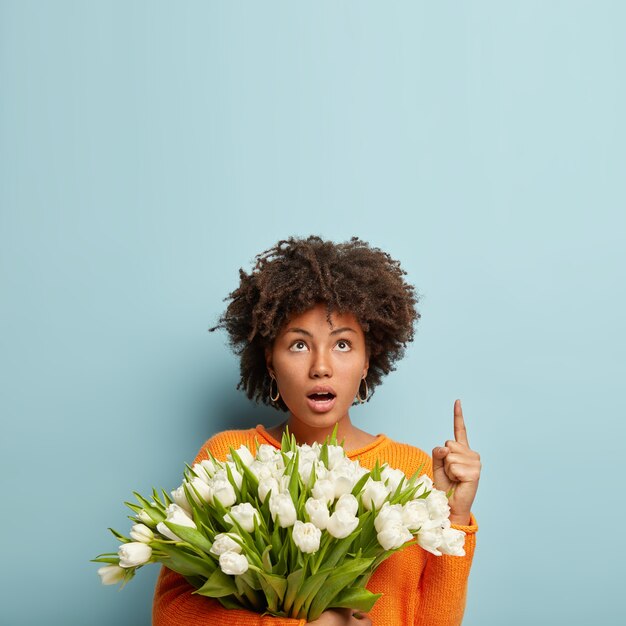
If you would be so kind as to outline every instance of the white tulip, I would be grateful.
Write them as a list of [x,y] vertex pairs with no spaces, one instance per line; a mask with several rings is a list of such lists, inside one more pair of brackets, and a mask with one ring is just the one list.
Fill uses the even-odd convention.
[[442,553],[454,556],[465,556],[464,546],[465,540],[465,533],[459,530],[451,528],[442,528],[442,541],[438,548]]
[[256,460],[248,467],[251,471],[259,480],[263,480],[275,477],[275,467],[271,463],[267,462],[263,462]]
[[314,448],[308,444],[304,444],[299,447],[299,453],[298,457],[300,466],[304,464],[312,463],[316,462],[319,458],[319,448]]
[[[166,510],[166,521],[182,526],[197,529],[196,525],[186,512],[184,509],[175,504],[170,504]],[[166,526],[164,522],[160,522],[157,526],[157,529],[160,534],[174,541],[181,541],[181,539],[176,535]]]
[[400,548],[405,543],[413,538],[412,534],[403,524],[394,522],[386,524],[378,533],[377,537],[379,544],[386,550],[390,550]]
[[176,489],[171,492],[172,498],[177,505],[184,509],[189,513],[191,513],[191,506],[188,501],[185,493],[184,486],[182,485]]
[[344,509],[341,509],[334,512],[330,517],[327,528],[328,533],[332,536],[338,539],[344,538],[351,534],[357,527],[359,522],[358,518],[350,514],[350,512]]
[[450,509],[448,500],[444,491],[433,489],[429,495],[425,500],[428,507],[430,518],[434,520],[442,520],[449,517]]
[[315,552],[319,549],[321,537],[321,530],[311,523],[304,523],[298,520],[294,524],[292,536],[294,542],[301,552],[310,554]]
[[316,499],[320,499],[325,500],[328,504],[332,504],[335,498],[335,486],[330,480],[326,479],[318,479],[312,489],[312,496]]
[[372,510],[373,508],[380,509],[387,498],[389,494],[387,489],[382,481],[375,481],[370,478],[367,481],[363,489],[361,498],[364,506],[367,510]]
[[123,568],[130,568],[139,566],[145,564],[150,560],[152,553],[152,548],[147,544],[140,542],[129,542],[121,545],[118,550],[119,560],[119,566]]
[[282,459],[282,458],[278,450],[272,446],[267,444],[261,444],[258,449],[256,456],[257,460],[263,462],[261,463],[266,463],[271,461],[278,457]]
[[297,513],[290,494],[288,493],[270,495],[269,507],[272,518],[276,523],[277,520],[280,527],[285,528],[293,526],[297,518]]
[[224,516],[224,521],[234,526],[234,519],[246,532],[254,532],[254,520],[256,519],[258,524],[260,521],[260,515],[256,508],[252,504],[245,502],[234,506],[230,509],[229,514]]
[[346,510],[351,516],[356,516],[358,509],[358,501],[356,497],[351,494],[345,494],[340,496],[335,505],[335,511],[340,510]]
[[335,492],[334,497],[337,498],[345,494],[349,494],[352,490],[357,480],[355,471],[355,467],[350,461],[337,464],[328,474],[328,479],[334,484]]
[[[299,471],[300,477],[305,485],[309,483],[314,465],[314,462],[309,461],[304,463],[301,462],[299,465]],[[316,476],[317,478],[317,473]]]
[[[248,466],[254,461],[254,457],[248,448],[244,444],[236,450],[236,452],[244,465]],[[229,461],[233,460],[231,453],[226,456]]]
[[381,532],[385,526],[390,525],[402,524],[403,520],[402,515],[402,506],[398,504],[392,505],[387,502],[385,502],[380,510],[377,514],[374,523],[375,528],[377,532]]
[[216,480],[214,478],[212,484],[208,486],[211,490],[211,497],[210,502],[213,503],[216,499],[226,508],[231,506],[235,503],[237,499],[235,491],[229,480]]
[[318,461],[315,466],[316,480],[323,479],[328,479],[330,474],[329,470],[326,467],[321,461]]
[[417,536],[418,544],[425,550],[432,553],[436,556],[440,556],[442,553],[437,548],[443,543],[443,531],[441,527],[437,526],[427,530],[420,531]]
[[423,473],[418,479],[416,485],[418,488],[416,496],[424,495],[423,494],[432,490],[433,488],[433,483],[429,476]]
[[141,509],[137,515],[140,521],[147,525],[152,526],[154,526],[154,521],[144,509]]
[[425,499],[420,499],[407,502],[402,509],[402,522],[406,525],[409,530],[416,531],[421,528],[427,529],[432,526],[430,519],[428,506]]
[[[227,464],[230,469],[233,480],[237,488],[241,489],[243,479],[242,475],[239,471],[234,463],[228,462]],[[224,479],[228,480],[228,475],[224,470]]]
[[210,552],[218,556],[226,552],[242,553],[242,547],[240,543],[234,539],[237,535],[230,533],[221,533],[216,535],[212,547],[210,548]]
[[381,472],[381,476],[382,482],[384,482],[391,493],[395,492],[403,479],[407,479],[405,475],[401,470],[391,468],[387,465]]
[[118,565],[113,564],[107,565],[100,568],[97,571],[101,578],[102,585],[112,585],[122,581],[125,576],[125,570]]
[[206,475],[208,475],[211,479],[215,474],[216,472],[222,469],[222,464],[218,461],[214,461],[210,459],[205,459],[200,461],[200,465],[204,470]]
[[[192,471],[195,476],[207,484],[208,484],[211,478],[215,472],[215,470],[209,471],[209,468],[201,463],[195,463],[192,468]],[[211,463],[211,469],[213,466]]]
[[305,504],[305,509],[311,522],[318,528],[322,530],[326,530],[330,516],[327,504],[325,500],[318,500],[310,497]]
[[344,461],[346,457],[345,451],[343,447],[339,446],[332,445],[328,445],[328,469],[330,470],[334,469],[335,466]]
[[154,534],[150,528],[143,524],[136,524],[132,526],[129,534],[132,539],[139,542],[148,543],[154,539]]
[[272,477],[259,480],[258,491],[259,498],[263,504],[269,492],[271,491],[273,495],[279,493],[279,485],[277,480]]
[[221,569],[225,574],[234,575],[239,575],[245,573],[249,567],[248,561],[245,555],[234,552],[225,552],[219,556],[219,564]]
[[206,482],[198,477],[193,477],[189,483],[189,491],[193,499],[199,504],[206,502],[213,503],[213,488]]

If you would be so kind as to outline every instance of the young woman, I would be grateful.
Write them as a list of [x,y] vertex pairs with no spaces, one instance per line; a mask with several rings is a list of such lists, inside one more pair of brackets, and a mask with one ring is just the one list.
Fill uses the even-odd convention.
[[[366,402],[413,338],[413,325],[419,318],[414,290],[405,280],[401,266],[387,254],[358,239],[339,244],[312,237],[282,241],[257,257],[254,269],[248,274],[240,270],[240,282],[216,328],[227,330],[233,350],[240,356],[241,386],[250,398],[286,412],[286,419],[274,427],[218,433],[204,445],[195,462],[208,457],[207,450],[223,461],[231,446],[237,449],[242,443],[254,450],[255,440],[278,447],[286,426],[299,443],[323,442],[336,426],[349,456],[369,468],[378,460],[411,475],[422,465],[439,490],[455,489],[449,502],[453,527],[465,531],[465,557],[435,556],[413,544],[384,561],[367,584],[370,591],[383,593],[368,616],[348,610],[329,610],[313,623],[317,626],[346,626],[350,624],[385,626],[451,626],[461,624],[477,526],[471,511],[481,470],[479,455],[469,448],[460,402],[456,400],[453,411],[454,439],[433,450],[432,458],[418,448],[365,432],[352,423],[349,411],[353,404]],[[226,610],[215,600],[191,594],[192,589],[182,576],[162,567],[154,598],[153,617],[154,626],[245,625],[262,626],[304,626],[305,620],[276,618],[239,610]]]

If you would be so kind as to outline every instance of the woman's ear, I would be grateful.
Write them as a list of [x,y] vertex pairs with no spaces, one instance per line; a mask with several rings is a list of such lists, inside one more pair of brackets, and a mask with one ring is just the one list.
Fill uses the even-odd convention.
[[266,346],[265,351],[265,358],[267,369],[271,376],[273,376],[272,356],[272,352],[270,348]]

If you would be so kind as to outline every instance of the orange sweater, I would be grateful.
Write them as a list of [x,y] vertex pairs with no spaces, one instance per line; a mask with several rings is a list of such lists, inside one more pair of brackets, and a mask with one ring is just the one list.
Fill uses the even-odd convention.
[[[457,626],[461,624],[465,605],[467,582],[475,546],[476,523],[472,515],[471,526],[452,526],[467,533],[465,544],[466,557],[434,556],[416,545],[409,546],[383,562],[372,576],[367,586],[373,593],[383,593],[370,613],[374,626]],[[306,622],[302,620],[264,616],[244,610],[224,609],[217,600],[190,593],[193,589],[181,575],[163,567],[156,587],[153,608],[153,626],[303,626]],[[371,444],[348,453],[349,458],[358,458],[363,466],[371,468],[377,459],[403,471],[409,477],[423,463],[425,473],[432,477],[432,462],[430,456],[418,448],[393,441],[380,434]],[[255,440],[279,447],[279,442],[272,438],[261,425],[257,429],[225,431],[208,440],[195,461],[208,458],[207,449],[219,460],[225,460],[230,447],[236,449],[243,444],[254,450]]]

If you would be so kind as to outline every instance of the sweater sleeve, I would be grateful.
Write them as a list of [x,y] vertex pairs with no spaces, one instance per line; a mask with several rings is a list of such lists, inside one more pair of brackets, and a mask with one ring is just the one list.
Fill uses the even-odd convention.
[[[466,600],[468,580],[476,543],[476,534],[478,527],[475,517],[471,513],[469,525],[460,525],[452,524],[452,528],[466,532],[464,548],[466,555],[462,557],[444,555],[438,556],[428,553],[425,566],[420,579],[420,609],[414,626],[460,626],[464,615]],[[425,465],[425,473],[432,477],[432,459],[428,456]]]
[[453,525],[451,526],[466,533],[465,544],[465,557],[443,555],[437,556],[428,553],[425,567],[420,582],[420,607],[415,626],[461,626],[466,602],[467,584],[475,547],[476,533],[478,527],[472,514],[469,526]]
[[[272,617],[245,610],[227,609],[214,599],[191,593],[195,590],[181,575],[162,566],[155,590],[153,605],[153,626],[304,626],[306,620]],[[195,462],[208,458],[207,450],[220,460],[224,460],[230,447],[237,448],[243,444],[253,446],[254,438],[250,431],[228,431],[217,435],[207,441],[196,457]]]

